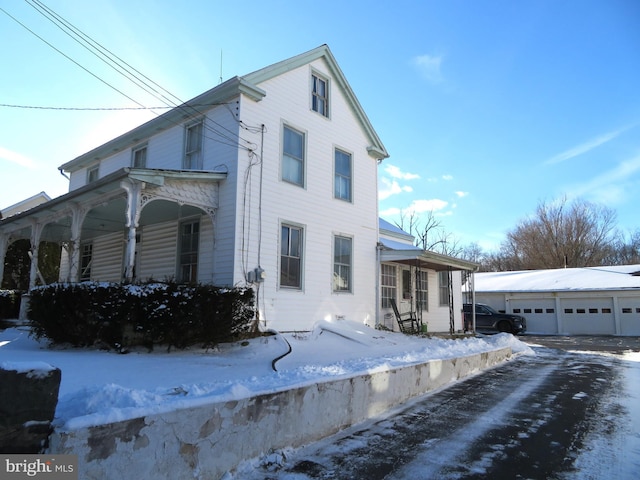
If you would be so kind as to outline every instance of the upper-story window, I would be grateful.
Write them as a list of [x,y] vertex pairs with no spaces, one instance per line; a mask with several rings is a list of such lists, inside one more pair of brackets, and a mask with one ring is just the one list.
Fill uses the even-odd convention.
[[147,146],[143,145],[133,149],[132,152],[132,168],[146,168]]
[[90,183],[95,182],[99,177],[99,165],[94,165],[96,166],[89,167],[87,170],[87,184]]
[[316,74],[312,74],[312,109],[327,118],[329,114],[328,91],[328,81]]
[[341,200],[352,201],[352,162],[350,154],[340,150],[336,149],[334,156],[334,169],[335,173],[334,184],[334,197]]
[[203,123],[201,120],[200,122],[192,124],[186,127],[185,144],[185,153],[183,165],[183,168],[189,170],[203,170],[203,164],[202,145],[203,141]]
[[282,171],[282,180],[304,187],[305,153],[305,141],[304,134],[284,125],[283,136],[283,148]]

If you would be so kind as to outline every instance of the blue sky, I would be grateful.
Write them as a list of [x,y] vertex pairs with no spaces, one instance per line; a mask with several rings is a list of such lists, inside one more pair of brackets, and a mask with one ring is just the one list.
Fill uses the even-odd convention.
[[[221,78],[243,75],[327,42],[391,156],[379,166],[380,214],[391,222],[398,221],[400,212],[433,213],[447,231],[463,245],[475,242],[486,249],[496,248],[518,221],[533,213],[538,203],[566,196],[605,204],[617,211],[618,227],[627,232],[640,228],[640,24],[640,2],[635,0],[499,1],[264,1],[76,0],[43,0],[45,5],[184,101],[218,84]],[[107,67],[54,26],[25,1],[0,1],[0,104],[65,107],[130,107],[136,104],[103,83],[96,76],[148,107],[159,103]],[[92,111],[25,109],[0,106],[0,209],[45,190],[52,198],[67,192],[67,180],[58,173],[57,167],[107,140],[155,116],[149,111]],[[9,17],[8,13],[94,75],[63,56]]]

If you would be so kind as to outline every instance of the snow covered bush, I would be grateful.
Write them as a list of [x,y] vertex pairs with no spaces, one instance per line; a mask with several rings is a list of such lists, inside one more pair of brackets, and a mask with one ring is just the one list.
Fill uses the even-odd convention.
[[245,288],[221,288],[209,285],[186,285],[173,282],[132,285],[111,283],[84,282],[73,284],[54,284],[32,290],[29,307],[29,315],[36,338],[46,337],[54,343],[68,343],[75,346],[103,346],[123,351],[132,346],[143,345],[150,349],[158,345],[183,348],[193,345],[209,346],[239,338],[249,333],[252,327],[254,298],[253,290]]
[[0,320],[5,319],[17,319],[19,315],[20,302],[21,292],[16,290],[0,290]]

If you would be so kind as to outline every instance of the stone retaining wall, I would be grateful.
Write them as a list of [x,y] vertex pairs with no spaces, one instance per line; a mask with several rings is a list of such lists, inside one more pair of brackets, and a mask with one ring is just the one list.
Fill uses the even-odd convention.
[[99,426],[64,432],[54,432],[50,439],[50,453],[78,455],[80,479],[192,478],[218,479],[243,461],[285,447],[297,447],[323,438],[351,425],[364,421],[408,400],[503,361],[511,356],[511,348],[497,350],[448,360],[441,360],[369,374],[334,380],[239,400],[205,405]]

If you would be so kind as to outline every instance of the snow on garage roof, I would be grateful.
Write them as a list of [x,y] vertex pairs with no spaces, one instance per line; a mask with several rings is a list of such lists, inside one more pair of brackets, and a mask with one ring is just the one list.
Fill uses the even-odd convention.
[[475,274],[475,292],[525,292],[548,291],[597,290],[617,290],[640,289],[640,265],[625,265],[623,266],[611,266],[576,268],[519,271],[499,272],[484,272]]

